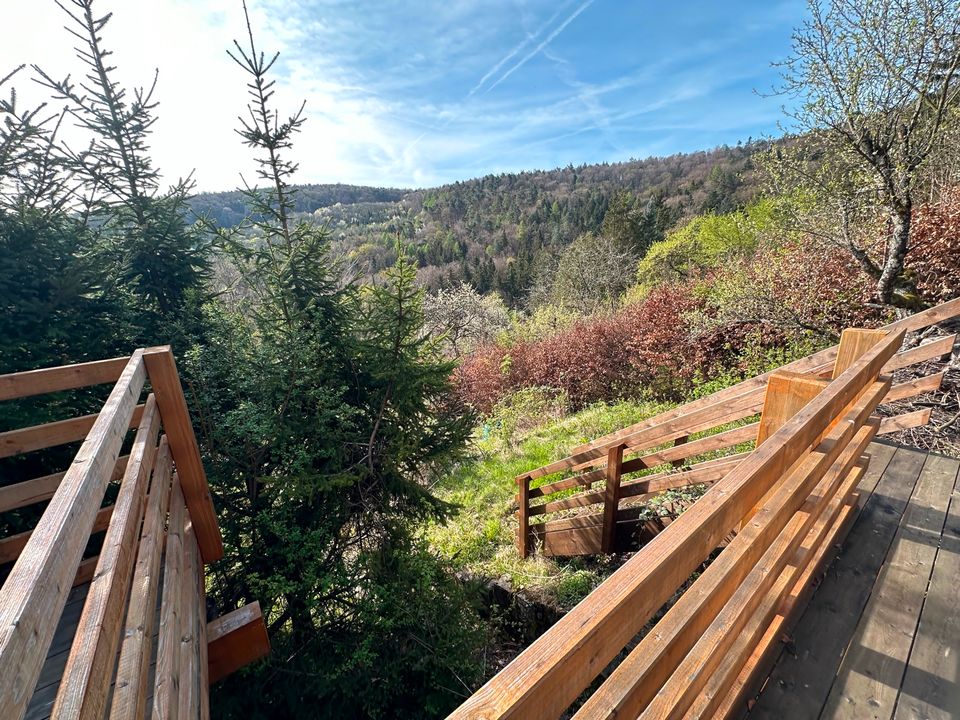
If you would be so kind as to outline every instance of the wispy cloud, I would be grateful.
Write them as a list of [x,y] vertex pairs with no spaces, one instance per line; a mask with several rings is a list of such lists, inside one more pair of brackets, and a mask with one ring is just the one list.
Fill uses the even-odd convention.
[[473,96],[477,91],[481,89],[488,80],[499,72],[504,65],[515,57],[526,48],[541,35],[543,31],[554,23],[562,11],[569,5],[569,1],[562,4],[547,21],[543,23],[532,33],[527,33],[525,38],[515,46],[492,67],[488,70],[468,93],[468,97]]
[[507,79],[545,48],[565,30],[567,26],[571,23],[595,1],[593,0],[586,0],[569,16],[542,41],[529,53],[503,73],[500,77],[487,88],[487,92],[491,91]]
[[[340,182],[402,186],[427,186],[488,173],[617,160],[658,152],[691,150],[775,131],[778,108],[751,93],[775,80],[768,63],[789,48],[789,30],[799,21],[803,3],[748,0],[733,4],[702,0],[665,4],[652,11],[647,4],[585,0],[422,0],[415,5],[365,0],[249,0],[259,48],[281,51],[275,99],[281,113],[307,101],[307,120],[294,148],[300,163],[299,182]],[[158,165],[172,177],[194,169],[202,189],[233,188],[241,171],[250,174],[251,162],[232,129],[245,106],[244,81],[223,52],[245,29],[237,0],[153,0],[150,4],[97,0],[103,12],[115,11],[104,37],[116,54],[123,82],[144,83],[159,65],[159,116],[152,143]],[[36,61],[58,76],[75,69],[60,16],[26,0],[5,0],[11,7],[5,18],[18,29],[0,48],[0,68]],[[22,89],[24,103],[31,88],[27,82]]]

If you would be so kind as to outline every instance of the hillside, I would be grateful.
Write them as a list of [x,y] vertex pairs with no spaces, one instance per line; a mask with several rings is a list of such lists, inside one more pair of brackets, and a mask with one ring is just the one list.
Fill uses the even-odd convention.
[[[682,219],[709,212],[726,212],[744,205],[759,194],[751,157],[763,144],[750,142],[744,145],[658,158],[488,176],[428,189],[408,190],[340,185],[310,185],[296,186],[295,211],[331,228],[337,255],[348,258],[357,271],[369,277],[395,262],[394,240],[400,218],[413,237],[420,283],[431,289],[467,281],[483,292],[498,290],[510,304],[521,304],[539,268],[582,233],[599,230],[609,205],[621,193],[629,193],[628,201],[649,223],[652,241],[662,239],[663,233]],[[243,217],[246,202],[242,192],[202,193],[191,199],[192,208],[223,226],[237,225]]]

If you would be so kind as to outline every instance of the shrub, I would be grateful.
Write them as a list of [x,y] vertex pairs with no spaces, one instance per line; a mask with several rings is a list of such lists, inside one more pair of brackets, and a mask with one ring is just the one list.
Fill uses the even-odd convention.
[[925,204],[915,210],[912,228],[911,247],[906,258],[906,265],[915,282],[922,297],[929,302],[938,303],[955,297],[960,291],[960,188],[956,187],[945,192],[938,203]]

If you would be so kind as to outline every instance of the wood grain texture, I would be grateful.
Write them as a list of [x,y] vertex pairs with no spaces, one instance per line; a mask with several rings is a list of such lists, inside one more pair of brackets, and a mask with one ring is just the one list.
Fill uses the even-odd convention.
[[200,595],[199,586],[202,564],[191,521],[187,521],[183,534],[184,554],[183,574],[181,583],[182,601],[181,634],[179,648],[180,657],[179,666],[180,673],[178,718],[185,720],[199,720],[201,692],[207,693],[207,686],[201,688],[200,649]]
[[267,655],[270,651],[270,643],[259,603],[253,602],[209,622],[207,627],[208,645],[209,682],[214,683],[243,667]]
[[857,328],[847,328],[842,331],[837,355],[831,375],[832,380],[836,378],[868,350],[885,337],[887,331],[881,330]]
[[[0,540],[0,565],[15,561],[22,553],[34,531],[28,530]],[[109,505],[98,510],[91,531],[91,535],[101,532],[107,529],[114,509],[114,505]]]
[[890,417],[882,418],[879,435],[884,435],[903,430],[926,425],[930,419],[932,411],[930,407]]
[[[90,433],[100,414],[88,415],[0,433],[0,459],[83,440]],[[143,405],[137,405],[131,417],[127,428],[135,427],[139,421],[143,410]]]
[[[960,478],[956,478],[951,495],[948,511],[915,638],[904,677],[895,715],[895,720],[949,720],[960,715],[960,661],[956,658],[960,647],[960,614],[957,610],[957,585],[960,576]],[[936,462],[943,466],[942,472],[956,474],[960,466],[960,462],[955,459],[938,458]]]
[[[828,541],[829,546],[825,545],[820,548],[813,564],[809,564],[775,617],[739,675],[731,684],[726,696],[715,710],[716,718],[740,718],[746,715],[749,700],[754,699],[782,651],[787,634],[803,613],[825,569],[834,558],[849,531],[859,516],[865,503],[875,488],[894,453],[894,447],[873,442],[869,450],[869,463],[856,491],[851,497]],[[806,541],[801,552],[809,552]]]
[[185,500],[204,562],[209,563],[220,559],[223,555],[222,538],[186,402],[172,352],[168,346],[145,349],[143,356],[150,380],[154,391]]
[[785,372],[777,372],[770,376],[757,432],[757,446],[761,444],[771,435],[811,401],[827,386],[827,381],[797,373]]
[[129,359],[129,355],[116,358],[8,374],[0,375],[0,401],[8,400],[114,382],[118,380]]
[[180,658],[181,620],[182,614],[184,551],[184,525],[186,514],[183,496],[177,477],[173,476],[168,527],[165,546],[164,571],[160,616],[152,714],[153,720],[174,720],[178,719],[181,677]]
[[949,497],[957,476],[955,461],[931,455],[927,457],[877,582],[850,643],[823,710],[823,717],[840,719],[869,717],[884,718],[892,717],[943,528]]
[[606,468],[606,485],[604,493],[603,523],[601,537],[601,552],[610,553],[614,550],[616,530],[616,515],[618,507],[624,446],[620,445],[610,449],[608,453],[608,458]]
[[55,720],[99,720],[103,717],[110,687],[102,678],[112,676],[120,639],[120,628],[125,615],[145,497],[156,452],[160,421],[154,396],[150,395],[147,399],[101,551],[95,574],[89,589],[51,717]]
[[838,473],[854,462],[877,429],[860,427],[887,388],[881,385],[864,396],[859,406],[849,411],[858,422],[840,423],[824,442],[824,450],[810,455],[776,490],[735,538],[659,621],[654,632],[648,633],[576,714],[577,719],[592,718],[636,717],[651,701],[763,555],[769,545],[783,530],[812,490],[835,462],[840,463]]
[[[705,678],[699,691],[689,702],[690,706],[683,717],[691,720],[714,717],[737,679],[747,668],[755,651],[761,648],[764,641],[771,642],[780,636],[768,637],[768,630],[776,624],[776,616],[804,578],[809,577],[813,568],[818,567],[825,551],[846,525],[852,512],[849,502],[852,492],[864,474],[865,464],[858,463],[842,476],[842,482],[827,496],[812,523],[802,518],[803,510],[796,518],[802,522],[790,523],[803,534],[802,524],[809,528],[802,538],[789,542],[797,547],[783,564],[778,577],[758,602],[756,609],[748,613],[741,629],[732,636],[732,641],[716,662],[716,669]],[[757,672],[755,667],[749,672]]]
[[22,717],[33,690],[56,625],[54,621],[62,611],[107,484],[115,466],[123,438],[129,426],[145,377],[142,355],[139,351],[133,354],[28,542],[0,591],[0,697],[4,698],[6,715],[15,720]]
[[941,372],[894,385],[884,400],[885,403],[900,401],[938,390],[941,386],[947,371],[945,370]]
[[848,644],[874,586],[874,581],[886,556],[902,515],[924,463],[926,456],[914,450],[899,448],[895,452],[873,492],[868,499],[842,550],[800,620],[790,653],[784,651],[750,714],[751,720],[804,720],[818,717],[828,695]]
[[148,687],[149,668],[153,654],[153,635],[159,586],[160,562],[164,543],[166,518],[170,500],[172,461],[167,440],[162,436],[153,470],[150,491],[139,542],[117,671],[110,715],[111,720],[138,720],[144,717]]
[[[0,512],[5,512],[48,500],[52,497],[67,472],[63,471],[10,485],[0,488]],[[122,478],[129,456],[119,456],[110,479],[111,483]]]

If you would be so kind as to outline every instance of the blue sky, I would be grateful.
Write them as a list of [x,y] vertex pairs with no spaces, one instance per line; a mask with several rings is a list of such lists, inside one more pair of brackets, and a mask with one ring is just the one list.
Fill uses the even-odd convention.
[[[308,118],[297,148],[301,182],[341,182],[402,186],[426,186],[498,172],[627,159],[689,151],[779,133],[782,99],[757,96],[777,81],[771,62],[787,56],[791,31],[805,16],[805,2],[627,2],[623,0],[422,0],[415,2],[324,0],[250,0],[254,26],[263,49],[282,51],[277,75],[279,104],[291,109],[305,98]],[[156,159],[170,177],[193,170],[202,189],[226,189],[236,185],[239,172],[250,173],[250,162],[231,129],[243,105],[243,80],[222,51],[244,31],[240,4],[231,0],[151,0],[150,4],[98,0],[99,10],[116,12],[105,39],[114,47],[125,81],[144,83],[159,68],[160,117],[154,141]],[[53,0],[5,0],[20,28],[13,43],[0,48],[0,69],[25,61],[39,62],[58,74],[75,69]]]

